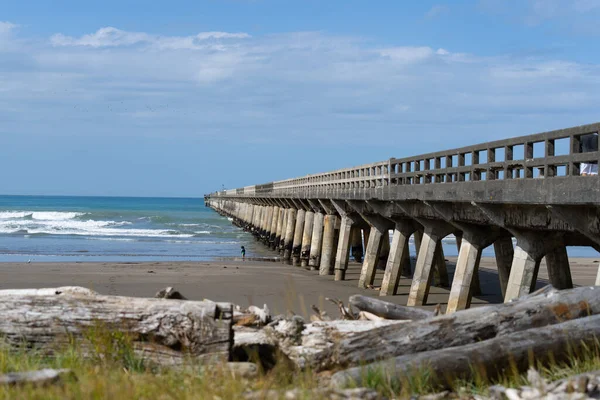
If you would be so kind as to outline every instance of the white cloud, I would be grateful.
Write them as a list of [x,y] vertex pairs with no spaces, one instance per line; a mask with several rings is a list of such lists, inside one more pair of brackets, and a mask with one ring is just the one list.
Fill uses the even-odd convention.
[[11,23],[7,21],[0,21],[0,36],[10,34],[14,29],[18,27],[18,25]]
[[[316,141],[334,143],[342,138],[349,143],[362,143],[365,135],[375,135],[394,144],[400,132],[412,131],[418,137],[441,138],[448,129],[465,132],[473,128],[473,137],[464,137],[465,142],[480,141],[546,129],[590,122],[597,113],[593,105],[600,103],[600,66],[546,57],[483,56],[428,46],[411,46],[409,42],[385,48],[360,38],[344,37],[315,32],[303,32],[253,37],[243,33],[208,32],[187,36],[168,36],[104,28],[76,38],[57,34],[48,42],[26,41],[19,49],[13,63],[0,63],[0,120],[14,119],[14,126],[4,124],[2,129],[30,129],[39,121],[38,131],[51,133],[46,126],[59,127],[64,134],[119,136],[208,136],[238,141],[267,141],[281,143]],[[486,125],[484,134],[474,128]]]
[[125,31],[112,27],[103,27],[94,33],[85,35],[77,38],[60,34],[56,34],[51,37],[51,43],[55,46],[86,46],[98,48],[99,47],[114,47],[140,45],[141,44],[152,45],[162,49],[199,49],[205,46],[202,42],[212,39],[216,40],[225,39],[243,39],[251,37],[246,33],[210,32],[202,32],[193,36],[179,37],[167,37],[156,35],[151,35],[146,33]]
[[432,57],[435,53],[433,49],[429,47],[410,47],[404,46],[402,47],[398,47],[383,49],[380,52],[381,55],[395,61],[398,61],[404,63],[413,63],[422,61]]

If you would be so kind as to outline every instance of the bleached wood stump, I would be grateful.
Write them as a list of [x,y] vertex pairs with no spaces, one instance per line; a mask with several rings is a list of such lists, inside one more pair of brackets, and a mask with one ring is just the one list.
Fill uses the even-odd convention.
[[103,329],[126,333],[132,341],[133,348],[137,355],[161,365],[179,365],[187,358],[200,361],[210,358],[229,359],[233,341],[232,320],[232,305],[228,303],[217,303],[210,301],[189,301],[100,295],[88,289],[75,287],[14,290],[0,291],[0,339],[15,348],[27,347],[51,354],[57,349],[76,341],[85,349],[91,330]]

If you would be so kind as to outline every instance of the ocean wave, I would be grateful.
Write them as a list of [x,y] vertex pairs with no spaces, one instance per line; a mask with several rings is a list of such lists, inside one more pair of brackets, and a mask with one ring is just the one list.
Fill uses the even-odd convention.
[[21,234],[38,235],[42,234],[63,235],[116,236],[166,237],[193,237],[192,233],[182,233],[176,230],[164,229],[148,229],[122,228],[132,224],[127,221],[109,221],[79,220],[73,219],[67,220],[53,219],[36,220],[18,219],[6,220],[0,220],[0,233],[5,234]]

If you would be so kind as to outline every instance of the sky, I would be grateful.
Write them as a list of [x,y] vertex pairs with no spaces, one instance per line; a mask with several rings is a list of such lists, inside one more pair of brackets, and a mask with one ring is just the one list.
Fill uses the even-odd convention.
[[600,121],[600,28],[600,0],[458,0],[454,1],[348,0],[261,0],[129,1],[3,0],[0,4],[0,194],[198,197],[215,190],[240,187],[364,164]]

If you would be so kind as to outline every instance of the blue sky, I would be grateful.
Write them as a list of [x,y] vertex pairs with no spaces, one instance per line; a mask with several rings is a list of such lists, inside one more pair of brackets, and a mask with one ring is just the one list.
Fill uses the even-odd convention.
[[281,0],[123,1],[4,1],[0,8],[0,194],[33,194],[199,196],[206,192],[293,177],[366,163],[599,121],[600,87],[600,29],[600,0],[345,1]]

